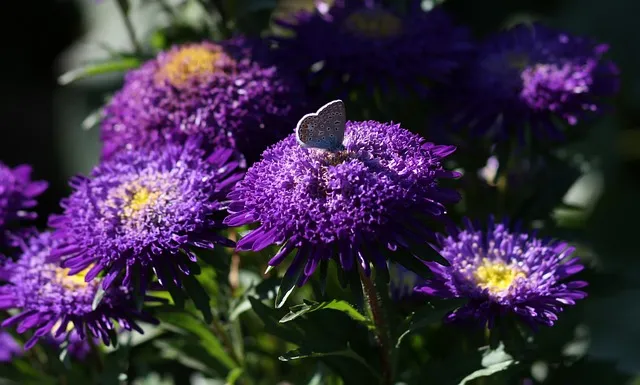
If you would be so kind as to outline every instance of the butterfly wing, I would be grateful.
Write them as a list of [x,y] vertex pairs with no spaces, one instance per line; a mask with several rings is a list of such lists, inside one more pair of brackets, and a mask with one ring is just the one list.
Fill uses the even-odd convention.
[[312,144],[315,143],[317,137],[319,136],[318,131],[320,129],[320,125],[318,123],[319,119],[317,113],[310,113],[303,116],[299,121],[296,127],[296,137],[299,144],[304,147],[312,147]]
[[318,115],[321,119],[321,123],[326,127],[328,140],[333,149],[340,147],[342,145],[344,138],[346,123],[346,109],[342,100],[335,100],[318,109]]
[[296,127],[296,137],[299,144],[303,147],[310,147],[330,150],[334,150],[341,147],[343,143],[346,120],[346,113],[344,103],[340,100],[335,100],[323,106],[315,113],[307,114],[301,118]]

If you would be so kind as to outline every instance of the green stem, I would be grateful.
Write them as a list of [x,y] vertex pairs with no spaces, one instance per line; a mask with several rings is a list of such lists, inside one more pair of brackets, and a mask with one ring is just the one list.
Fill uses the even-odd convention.
[[391,338],[385,312],[381,305],[381,299],[371,278],[364,273],[363,269],[359,266],[359,273],[363,291],[369,312],[375,326],[376,336],[376,341],[380,349],[382,374],[382,385],[391,385],[393,377],[391,360],[392,352]]
[[136,54],[141,55],[142,53],[142,48],[137,40],[135,33],[135,30],[131,21],[129,17],[129,12],[125,3],[128,0],[115,0],[115,1],[120,12],[128,35],[132,45]]
[[212,327],[221,340],[222,344],[223,344],[233,360],[240,366],[242,366],[242,360],[238,356],[232,342],[223,326],[217,318],[213,316],[213,320],[211,324]]

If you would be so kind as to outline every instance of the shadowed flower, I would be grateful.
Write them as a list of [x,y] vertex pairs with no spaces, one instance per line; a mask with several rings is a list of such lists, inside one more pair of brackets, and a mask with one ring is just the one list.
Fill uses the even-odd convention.
[[251,161],[255,160],[262,150],[287,135],[295,124],[291,117],[296,108],[304,102],[301,85],[286,77],[273,65],[266,64],[266,48],[255,42],[240,37],[229,41],[179,45],[159,55],[126,75],[125,84],[106,107],[101,134],[104,142],[103,157],[108,158],[121,149],[136,149],[151,141],[173,141],[181,143],[193,134],[204,134],[208,141],[204,144],[214,148],[220,145],[235,147]]
[[14,339],[12,335],[6,332],[0,332],[0,363],[7,362],[11,362],[13,358],[22,355],[22,349],[19,343]]
[[31,220],[37,217],[36,213],[31,211],[37,204],[36,198],[45,191],[48,185],[45,181],[32,181],[30,177],[32,170],[30,166],[26,165],[21,165],[12,169],[0,161],[0,247],[6,242],[5,232],[19,222],[25,220]]
[[[51,344],[59,348],[65,348],[69,357],[75,360],[81,361],[85,360],[92,350],[91,342],[87,338],[83,338],[77,333],[73,327],[68,327],[68,332],[66,335],[62,335],[56,338],[52,336],[49,340]],[[98,344],[100,341],[94,338],[94,344]]]
[[18,334],[30,330],[34,331],[33,337],[26,342],[25,349],[31,348],[39,339],[53,335],[59,338],[73,330],[83,339],[87,333],[99,338],[108,346],[115,331],[113,321],[124,329],[142,332],[135,320],[139,319],[148,322],[155,322],[152,318],[136,310],[133,299],[126,287],[111,287],[94,310],[93,303],[98,289],[99,281],[85,282],[85,276],[88,269],[73,276],[69,275],[69,271],[51,260],[51,248],[58,246],[57,242],[50,233],[46,232],[35,236],[22,245],[22,254],[17,261],[7,261],[0,272],[0,278],[8,283],[0,287],[0,310],[18,309],[18,313],[2,322],[3,327],[17,325]]
[[189,140],[183,145],[171,144],[121,153],[95,167],[90,178],[78,177],[72,180],[73,194],[61,203],[65,213],[51,217],[50,224],[57,230],[53,235],[61,241],[52,254],[63,258],[62,265],[70,269],[72,275],[89,268],[85,280],[91,281],[102,272],[106,273],[103,285],[106,289],[124,271],[124,285],[132,284],[143,291],[152,272],[157,276],[161,284],[166,286],[169,280],[179,285],[181,275],[189,275],[196,266],[196,255],[189,249],[193,247],[212,249],[216,243],[231,246],[235,244],[214,232],[221,224],[221,218],[216,217],[224,208],[221,202],[234,184],[243,175],[237,172],[238,161],[233,159],[234,151],[227,149],[218,149],[208,156],[201,150],[199,140]]
[[445,204],[459,201],[458,192],[438,186],[438,179],[458,177],[457,173],[443,169],[442,160],[456,149],[452,146],[434,145],[396,125],[371,121],[358,122],[347,122],[343,150],[332,152],[300,147],[293,135],[266,150],[261,161],[254,164],[229,196],[231,201],[225,223],[231,226],[238,226],[257,222],[259,226],[238,242],[237,249],[258,251],[272,244],[283,245],[281,249],[269,262],[270,266],[279,265],[292,251],[297,250],[287,274],[299,277],[298,285],[304,284],[320,264],[334,258],[347,272],[360,263],[368,274],[370,261],[378,268],[387,270],[385,252],[407,247],[407,240],[422,239],[432,233],[425,221],[446,216]]
[[488,38],[478,51],[477,57],[466,66],[452,86],[446,88],[441,96],[446,108],[446,124],[450,126],[452,119],[457,127],[469,127],[474,135],[487,135],[499,140],[506,140],[517,134],[522,143],[529,127],[533,137],[557,140],[563,138],[561,123],[573,125],[584,119],[601,112],[606,104],[605,98],[614,95],[618,89],[618,70],[614,64],[602,57],[608,50],[607,44],[597,44],[588,39],[553,30],[538,24],[517,26]]
[[486,231],[477,230],[468,219],[463,229],[457,229],[448,236],[438,235],[437,250],[451,265],[444,266],[436,262],[425,262],[433,273],[432,278],[416,288],[416,292],[443,298],[467,298],[469,302],[449,315],[447,319],[482,323],[492,328],[497,318],[508,313],[514,314],[534,328],[536,324],[553,325],[564,306],[573,305],[576,301],[587,296],[581,289],[588,284],[582,281],[562,281],[584,269],[578,257],[569,258],[575,249],[562,242],[540,239],[533,234],[522,233],[515,229],[511,231],[506,223],[494,223],[491,218]]
[[313,12],[301,11],[290,21],[276,20],[277,24],[287,30],[287,35],[271,38],[277,43],[277,52],[283,64],[291,66],[294,71],[311,75],[311,79],[326,89],[337,89],[338,93],[345,93],[359,87],[367,87],[371,93],[375,89],[424,92],[430,82],[448,82],[452,72],[471,50],[470,36],[467,30],[456,26],[443,10],[437,8],[425,13],[420,7],[420,1],[412,1],[410,7],[404,12],[380,6],[371,1],[354,1],[336,0],[331,7],[324,2],[318,2]]

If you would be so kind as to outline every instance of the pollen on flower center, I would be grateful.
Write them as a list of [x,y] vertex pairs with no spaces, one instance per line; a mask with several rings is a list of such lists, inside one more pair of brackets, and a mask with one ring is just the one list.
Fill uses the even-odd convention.
[[55,274],[56,280],[61,286],[70,291],[75,291],[85,289],[90,283],[86,282],[85,278],[92,266],[91,266],[74,275],[69,275],[70,269],[59,267],[55,268]]
[[125,223],[136,223],[140,224],[147,221],[149,214],[156,211],[164,206],[168,206],[175,196],[177,187],[170,175],[160,173],[152,175],[146,175],[124,183],[111,191],[105,205],[108,208],[117,210],[119,216]]
[[156,201],[161,194],[156,191],[151,191],[145,187],[142,187],[134,193],[132,198],[124,208],[124,212],[125,216],[130,216],[146,207],[150,203]]
[[223,71],[222,59],[229,59],[221,47],[211,46],[187,46],[170,53],[168,58],[165,63],[161,66],[156,75],[156,82],[161,83],[167,81],[174,86],[179,87],[187,84],[194,80],[204,79],[214,73]]
[[517,279],[526,277],[525,273],[515,267],[511,264],[507,264],[502,261],[491,261],[485,258],[480,266],[477,267],[473,274],[476,284],[483,289],[487,289],[494,294],[500,294],[509,290]]
[[363,9],[352,13],[348,16],[344,23],[345,28],[354,34],[369,38],[380,38],[398,36],[402,31],[402,20],[391,13],[378,9]]

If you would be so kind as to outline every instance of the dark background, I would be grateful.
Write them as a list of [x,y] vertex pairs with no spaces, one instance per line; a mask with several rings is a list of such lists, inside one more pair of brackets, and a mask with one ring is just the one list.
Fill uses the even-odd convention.
[[[637,287],[640,277],[640,38],[637,19],[640,14],[640,1],[634,0],[543,0],[522,1],[514,0],[447,0],[445,4],[462,22],[471,26],[478,36],[518,21],[539,18],[552,25],[611,44],[611,57],[622,70],[622,90],[616,101],[615,111],[604,118],[596,126],[587,145],[589,155],[599,161],[601,170],[600,187],[603,192],[583,226],[585,239],[599,257],[600,268],[624,277],[624,288],[588,300],[586,324],[590,331],[590,352],[595,356],[613,361],[622,369],[640,373],[640,291]],[[118,87],[120,79],[109,79],[63,87],[58,86],[57,77],[70,66],[60,59],[95,26],[87,17],[88,7],[109,7],[92,0],[80,2],[56,0],[2,2],[0,6],[0,30],[3,41],[1,52],[0,115],[0,160],[12,166],[22,163],[33,164],[35,177],[48,180],[52,186],[41,198],[38,210],[40,214],[39,225],[44,226],[47,214],[58,210],[58,200],[67,193],[66,180],[71,174],[88,171],[97,158],[98,130],[84,131],[80,124],[85,117],[102,104],[103,94]],[[110,28],[102,33],[105,42],[111,38]],[[118,17],[114,12],[104,17]]]

